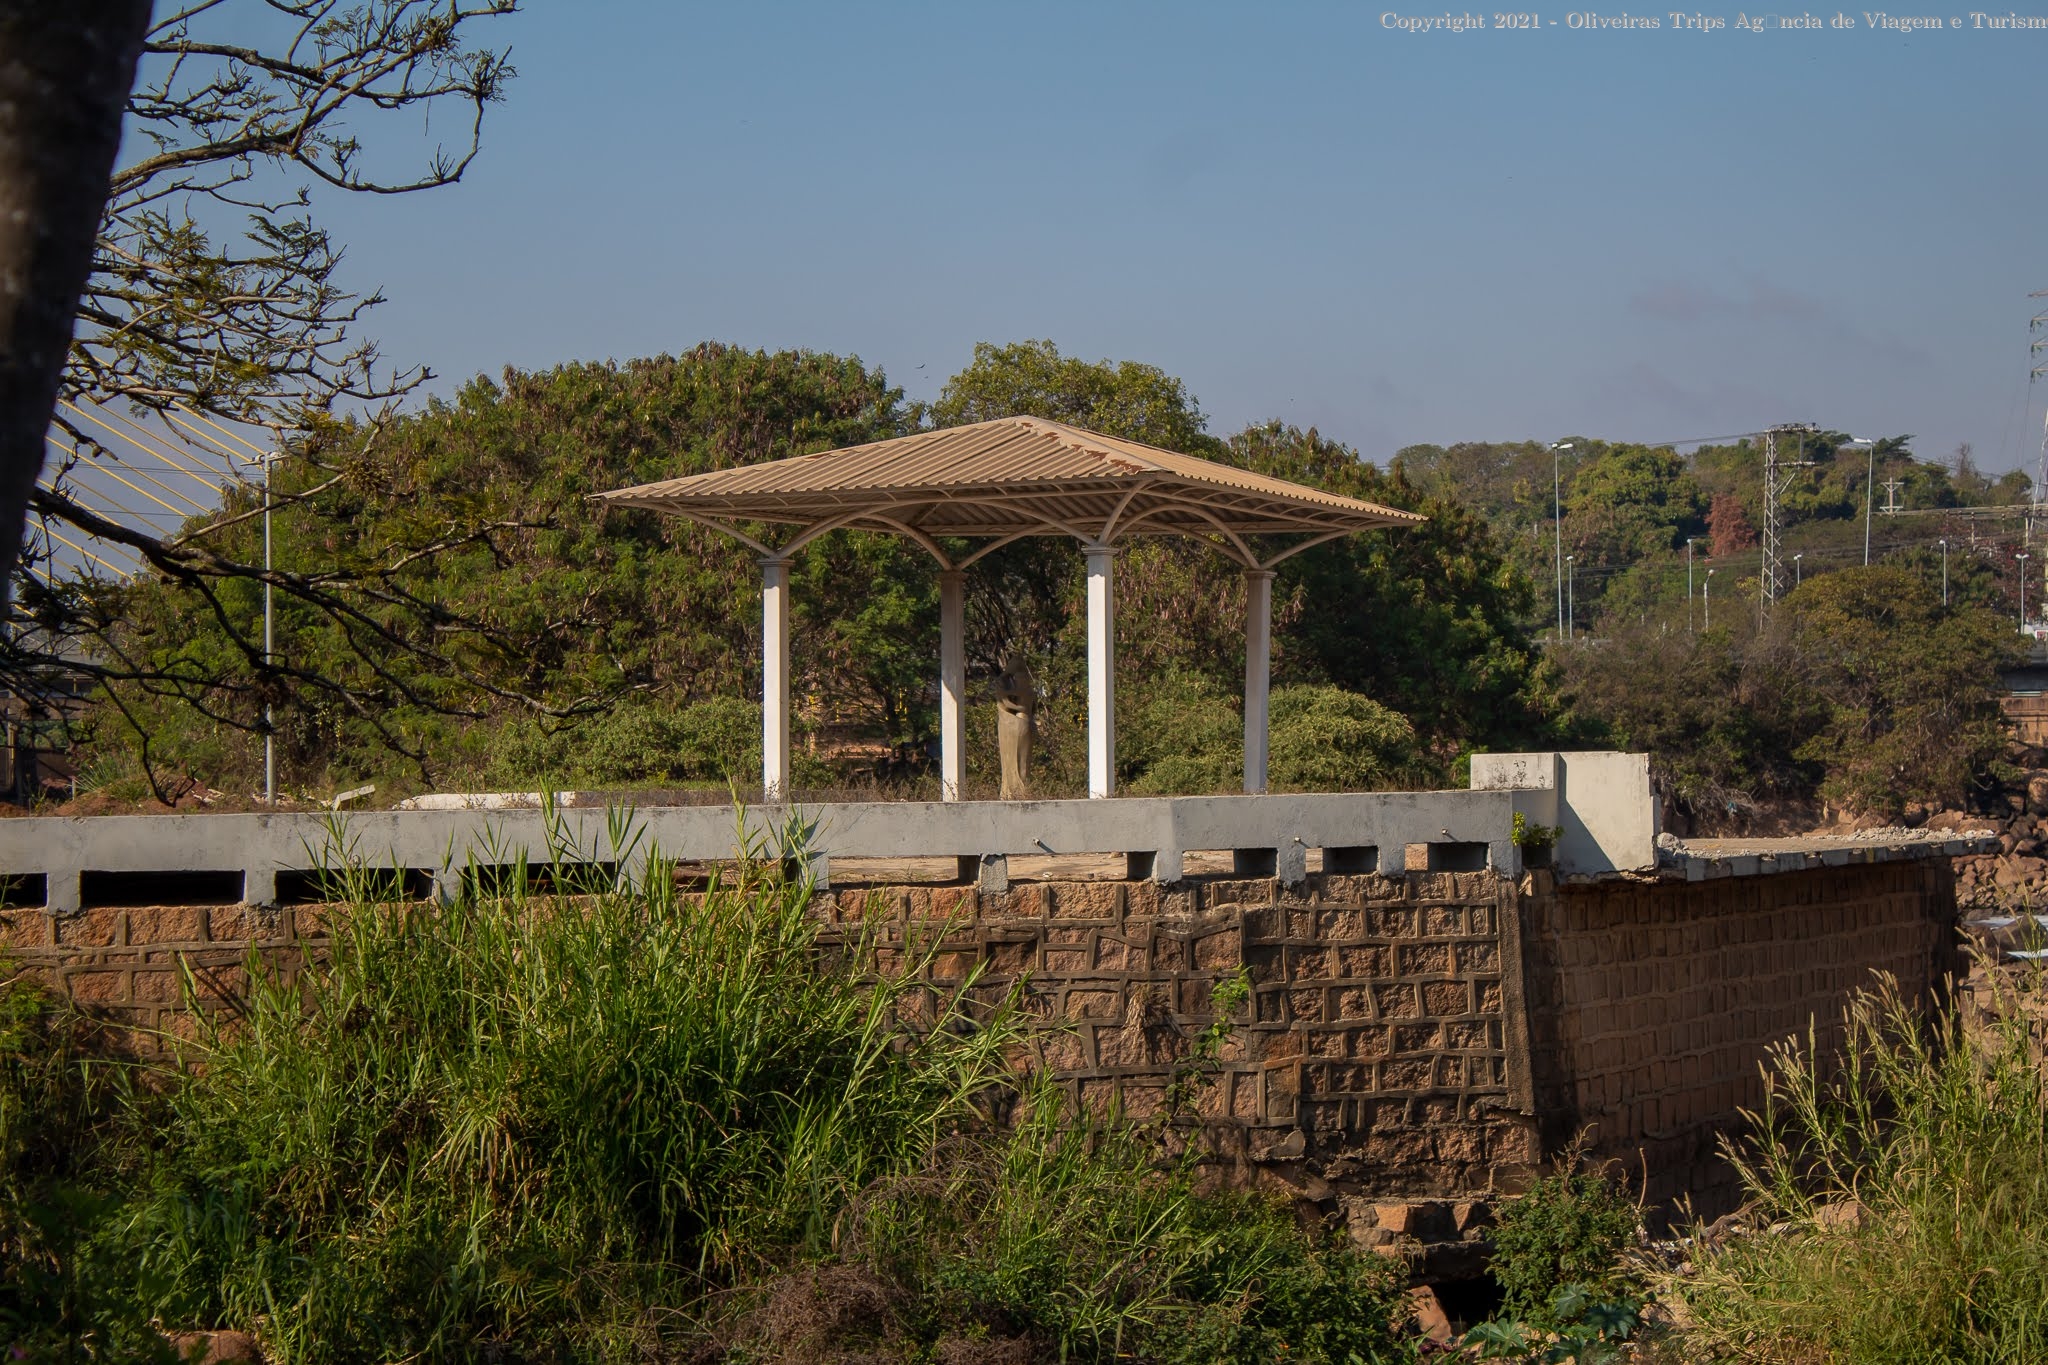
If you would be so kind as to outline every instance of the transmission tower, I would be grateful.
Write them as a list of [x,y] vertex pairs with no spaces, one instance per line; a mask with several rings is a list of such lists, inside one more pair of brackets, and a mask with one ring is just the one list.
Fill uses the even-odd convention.
[[[1762,538],[1761,610],[1767,612],[1784,590],[1782,552],[1783,516],[1781,498],[1797,471],[1813,464],[1804,454],[1804,439],[1819,430],[1811,423],[1789,423],[1771,427],[1764,432],[1765,450],[1763,485],[1764,499]],[[1789,459],[1780,458],[1780,440],[1786,438],[1794,439],[1796,453]]]

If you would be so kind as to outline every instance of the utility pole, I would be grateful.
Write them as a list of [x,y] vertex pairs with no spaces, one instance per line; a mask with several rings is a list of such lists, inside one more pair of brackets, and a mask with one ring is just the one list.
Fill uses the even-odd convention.
[[[273,665],[275,659],[273,585],[268,579],[272,569],[272,469],[279,453],[272,451],[263,456],[263,521],[265,582],[264,587],[264,661],[267,668]],[[274,806],[276,797],[275,739],[273,705],[266,700],[264,715],[265,735],[265,805]]]
[[1901,510],[1897,501],[1897,492],[1903,485],[1903,481],[1895,476],[1886,480],[1882,486],[1886,488],[1887,494],[1887,501],[1886,512],[1889,517],[1895,515]]
[[1695,537],[1686,537],[1687,596],[1688,624],[1689,633],[1693,632],[1694,620],[1693,610],[1694,590],[1694,549]]
[[1557,613],[1557,635],[1562,638],[1565,628],[1565,595],[1562,552],[1561,547],[1561,478],[1558,452],[1575,448],[1573,441],[1551,444],[1553,459],[1554,524],[1554,561],[1556,573]]
[[1567,576],[1567,596],[1566,637],[1568,641],[1575,638],[1575,564],[1576,556],[1566,556]]
[[[1819,430],[1812,423],[1785,423],[1768,428],[1765,433],[1763,492],[1764,496],[1759,615],[1765,616],[1782,592],[1783,518],[1781,499],[1796,471],[1812,464],[1804,455],[1804,437]],[[1789,460],[1780,459],[1780,440],[1788,437],[1796,439],[1796,454]]]

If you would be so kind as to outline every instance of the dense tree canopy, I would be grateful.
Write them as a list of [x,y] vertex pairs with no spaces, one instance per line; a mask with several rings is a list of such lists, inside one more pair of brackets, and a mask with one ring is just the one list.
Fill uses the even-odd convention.
[[[310,783],[384,775],[443,782],[750,780],[753,738],[740,711],[758,691],[759,575],[751,555],[731,540],[651,512],[597,509],[588,495],[607,488],[883,438],[911,429],[920,416],[882,376],[853,358],[703,344],[679,356],[481,378],[365,440],[347,423],[321,433],[319,458],[287,465],[276,542],[288,573],[380,576],[406,606],[379,615],[376,627],[463,664],[437,671],[290,600],[279,607],[285,679],[270,682],[247,645],[259,635],[260,593],[228,586],[211,602],[176,583],[137,584],[112,603],[114,646],[175,686],[115,686],[100,751],[111,754],[121,734],[150,736],[152,760],[224,780],[248,769],[255,743],[231,728],[277,705],[289,772]],[[1181,382],[1144,364],[1075,361],[1046,343],[981,348],[927,417],[971,421],[1016,411],[1056,416],[1430,514],[1423,526],[1354,536],[1287,561],[1276,597],[1276,679],[1372,701],[1370,732],[1413,736],[1408,758],[1353,767],[1357,780],[1424,780],[1464,747],[1532,742],[1549,724],[1539,661],[1517,627],[1531,594],[1483,521],[1317,435],[1273,424],[1214,439]],[[851,741],[917,753],[935,730],[936,580],[930,557],[898,538],[839,532],[798,557],[794,656],[803,728],[828,752]],[[1119,685],[1130,706],[1164,687],[1218,699],[1231,736],[1244,669],[1241,569],[1197,540],[1134,541],[1118,555]],[[1079,780],[1084,703],[1083,579],[1074,545],[1048,537],[1021,542],[983,560],[970,574],[970,677],[988,677],[1006,648],[1023,648],[1044,684],[1045,788]],[[216,535],[226,553],[250,553],[258,526],[237,503]],[[1364,724],[1329,697],[1302,715],[1338,735]],[[1148,770],[1139,724],[1124,747],[1127,779]]]

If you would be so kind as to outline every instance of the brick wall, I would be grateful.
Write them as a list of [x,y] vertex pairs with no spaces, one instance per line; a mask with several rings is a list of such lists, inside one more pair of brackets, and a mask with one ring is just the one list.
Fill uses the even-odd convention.
[[1040,1040],[1041,1055],[1076,1101],[1144,1117],[1158,1112],[1198,1033],[1211,1022],[1210,994],[1218,979],[1243,964],[1253,985],[1251,1006],[1195,1100],[1223,1151],[1313,1194],[1456,1196],[1484,1190],[1503,1169],[1525,1171],[1535,1159],[1513,942],[1504,950],[1500,927],[1516,913],[1512,885],[1491,873],[1412,873],[1401,877],[1316,875],[1290,888],[1270,878],[1191,880],[1166,890],[1146,882],[1051,882],[982,895],[972,888],[843,890],[822,908],[839,922],[880,913],[907,939],[934,918],[954,917],[932,974],[941,982],[958,981],[978,962],[991,995],[1024,978],[1029,1009],[1059,1025]]
[[265,909],[247,906],[141,906],[99,908],[57,916],[40,909],[0,910],[0,951],[36,978],[105,1017],[134,1028],[139,1046],[153,1049],[163,1037],[188,1034],[191,1022],[185,1011],[185,969],[189,969],[201,1005],[234,998],[244,986],[246,966],[252,948],[273,967],[291,972],[308,956],[323,953],[327,942],[318,906]]
[[[1688,1192],[1703,1212],[1728,1203],[1733,1182],[1714,1144],[1761,1095],[1757,1065],[1771,1042],[1834,1018],[1843,998],[1886,969],[1913,993],[1929,994],[1953,966],[1953,875],[1939,858],[1700,882],[1615,882],[1559,888],[1539,872],[1516,884],[1491,872],[1313,877],[1289,887],[1272,878],[1018,883],[1000,894],[960,885],[847,888],[821,895],[817,911],[835,926],[873,913],[898,950],[943,925],[930,975],[942,986],[980,967],[982,991],[999,995],[1022,981],[1028,1007],[1049,1023],[1036,1046],[1074,1100],[1143,1117],[1157,1113],[1209,1015],[1216,980],[1244,965],[1253,986],[1252,1005],[1194,1100],[1219,1150],[1256,1178],[1345,1209],[1363,1240],[1393,1237],[1471,1246],[1484,1194],[1517,1187],[1584,1125],[1595,1125],[1595,1152],[1618,1159],[1659,1203]],[[142,906],[56,914],[40,909],[0,911],[0,949],[77,1000],[158,1036],[183,1032],[181,958],[194,971],[203,1001],[235,992],[251,948],[287,971],[326,948],[320,907]]]
[[1709,1217],[1734,1206],[1734,1174],[1716,1155],[1717,1138],[1763,1099],[1759,1064],[1770,1044],[1814,1026],[1826,1047],[1844,999],[1885,970],[1912,996],[1929,998],[1957,967],[1953,873],[1946,859],[1930,859],[1698,882],[1611,883],[1556,888],[1536,873],[1523,900],[1526,990],[1535,1101],[1547,1150],[1556,1151],[1583,1127],[1592,1126],[1595,1153],[1618,1160],[1660,1205],[1686,1192]]

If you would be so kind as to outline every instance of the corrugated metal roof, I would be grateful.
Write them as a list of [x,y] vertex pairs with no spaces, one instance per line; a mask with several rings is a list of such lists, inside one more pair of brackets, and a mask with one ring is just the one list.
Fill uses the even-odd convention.
[[812,528],[824,523],[915,533],[922,537],[992,537],[1070,534],[1083,539],[1178,533],[1209,537],[1301,533],[1323,536],[1376,526],[1418,524],[1421,516],[1210,461],[1037,418],[1012,417],[617,490],[597,496],[612,505],[644,507],[710,521],[771,523]]

